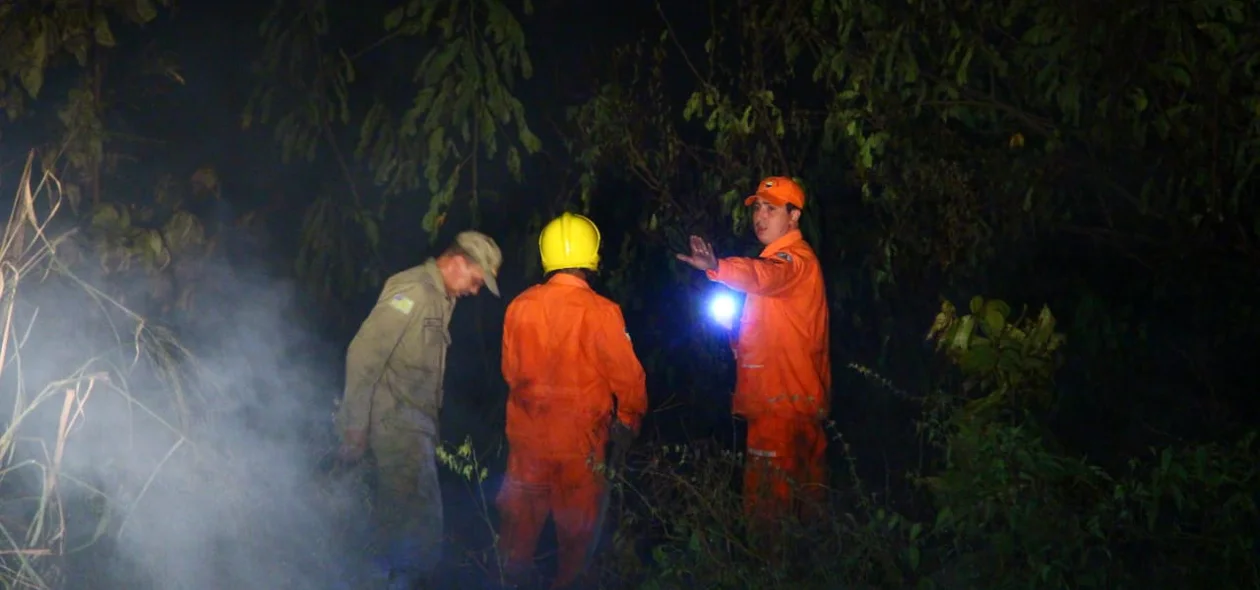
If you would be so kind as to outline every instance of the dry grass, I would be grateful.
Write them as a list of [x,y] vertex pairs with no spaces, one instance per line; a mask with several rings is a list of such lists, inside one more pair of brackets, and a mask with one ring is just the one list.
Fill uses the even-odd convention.
[[[207,401],[190,393],[184,378],[191,356],[165,331],[149,329],[144,319],[94,287],[78,279],[56,259],[57,247],[73,234],[50,235],[50,223],[61,210],[60,184],[50,172],[35,178],[33,151],[24,167],[0,247],[0,393],[12,408],[0,437],[0,586],[7,588],[54,588],[60,586],[60,557],[109,535],[125,532],[130,515],[141,502],[163,468],[190,439],[184,434],[192,422],[194,404]],[[118,396],[133,419],[154,423],[166,430],[169,446],[150,466],[147,477],[131,479],[138,484],[132,490],[105,489],[76,477],[66,465],[67,455],[93,414],[91,401],[102,396]],[[39,333],[43,324],[57,325],[56,319],[39,317],[44,300],[30,300],[38,285],[39,290],[73,288],[81,299],[99,307],[91,317],[102,318],[113,341],[101,344]],[[92,534],[73,548],[67,507],[71,496],[101,505],[124,506],[122,510],[103,510],[96,516]],[[52,363],[30,344],[31,339],[60,341],[57,365],[74,358],[72,368],[57,378],[32,383],[26,366]],[[128,382],[140,371],[152,373],[166,385],[166,407],[159,411],[129,394]]]
[[[321,377],[285,352],[258,348],[286,344],[271,331],[282,324],[280,304],[255,303],[246,322],[275,321],[277,326],[223,325],[213,353],[200,359],[178,342],[172,330],[150,321],[109,294],[129,285],[95,284],[75,274],[93,259],[76,255],[85,241],[72,228],[54,234],[54,220],[62,210],[61,186],[53,174],[34,169],[35,153],[26,161],[0,245],[0,404],[11,403],[11,414],[0,422],[0,588],[51,589],[83,583],[92,588],[246,588],[313,587],[343,573],[354,547],[352,520],[361,500],[353,481],[321,480],[305,462],[315,449],[291,436],[304,420],[295,390],[319,385]],[[232,412],[283,400],[260,427],[250,426]],[[272,288],[271,284],[232,286],[262,292]]]

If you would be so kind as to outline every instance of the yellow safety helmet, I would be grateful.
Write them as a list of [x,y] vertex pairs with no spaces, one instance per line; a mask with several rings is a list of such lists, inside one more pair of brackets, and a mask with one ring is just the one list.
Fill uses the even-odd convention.
[[591,220],[584,216],[566,212],[551,221],[542,229],[539,240],[539,247],[544,274],[561,269],[580,268],[596,270],[600,259],[599,252],[601,241],[599,230]]

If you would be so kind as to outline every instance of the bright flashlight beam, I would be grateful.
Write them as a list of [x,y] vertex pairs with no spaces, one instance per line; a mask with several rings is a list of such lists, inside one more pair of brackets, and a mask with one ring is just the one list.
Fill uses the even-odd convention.
[[729,326],[737,313],[738,307],[734,297],[729,294],[722,293],[713,296],[709,304],[709,312],[711,316],[715,321],[724,326]]

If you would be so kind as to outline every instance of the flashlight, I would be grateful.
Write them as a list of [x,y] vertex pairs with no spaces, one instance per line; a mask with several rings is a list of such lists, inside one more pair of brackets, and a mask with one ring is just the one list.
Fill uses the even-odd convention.
[[724,290],[714,293],[710,298],[708,304],[708,311],[711,318],[716,323],[725,328],[729,329],[732,325],[739,312],[739,303],[736,297],[730,292]]

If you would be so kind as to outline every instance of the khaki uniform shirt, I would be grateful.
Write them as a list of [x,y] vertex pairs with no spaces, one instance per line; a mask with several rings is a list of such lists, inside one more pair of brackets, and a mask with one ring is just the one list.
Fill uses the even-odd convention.
[[[415,407],[436,422],[442,403],[442,390],[447,349],[450,342],[449,323],[456,299],[448,297],[435,258],[391,276],[386,282],[375,306],[349,345],[346,357],[346,384],[338,418],[340,430],[367,430],[373,419],[373,407]],[[380,396],[393,396],[389,401]]]

